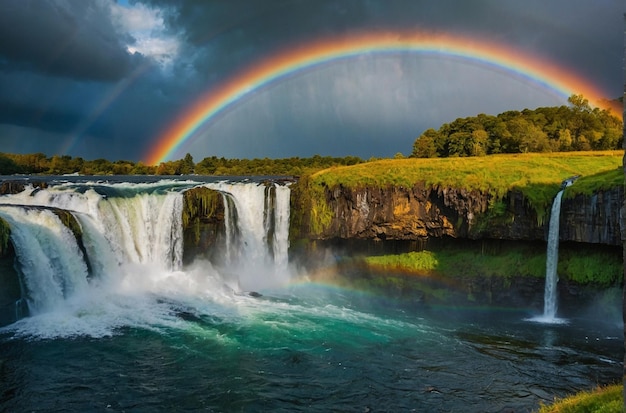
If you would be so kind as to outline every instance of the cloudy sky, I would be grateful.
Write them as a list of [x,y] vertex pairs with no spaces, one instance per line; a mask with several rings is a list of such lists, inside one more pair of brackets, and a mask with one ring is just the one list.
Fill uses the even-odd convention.
[[[609,98],[620,97],[624,83],[624,0],[139,0],[1,0],[0,5],[0,152],[56,154],[115,160],[144,160],[163,134],[195,102],[239,72],[259,64],[264,58],[315,40],[358,33],[409,32],[448,34],[474,41],[486,39],[567,69],[589,82]],[[361,56],[311,68],[252,92],[212,119],[169,159],[180,159],[189,151],[196,161],[214,155],[227,158],[334,156],[389,157],[399,152],[409,155],[414,139],[426,129],[460,117],[518,109],[565,104],[564,98],[530,79],[469,60],[429,54],[401,53]]]

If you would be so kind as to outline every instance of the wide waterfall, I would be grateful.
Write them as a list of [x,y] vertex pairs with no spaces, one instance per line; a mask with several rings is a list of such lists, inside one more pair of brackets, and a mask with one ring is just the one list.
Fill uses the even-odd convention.
[[[198,290],[210,294],[236,294],[245,289],[268,287],[287,280],[288,248],[289,186],[276,184],[176,181],[161,181],[150,183],[104,183],[100,182],[66,183],[36,190],[29,186],[21,193],[2,197],[0,201],[0,215],[9,225],[16,257],[22,295],[19,299],[27,303],[29,314],[34,315],[66,310],[80,300],[87,300],[99,295],[108,295],[111,302],[122,299],[121,310],[127,305],[128,295],[151,294],[164,301],[196,299]],[[220,263],[200,262],[191,264],[190,268],[183,268],[183,238],[182,215],[184,190],[202,185],[221,192],[226,202],[225,222],[228,257]],[[76,220],[79,229],[74,229],[60,218],[59,210]]]

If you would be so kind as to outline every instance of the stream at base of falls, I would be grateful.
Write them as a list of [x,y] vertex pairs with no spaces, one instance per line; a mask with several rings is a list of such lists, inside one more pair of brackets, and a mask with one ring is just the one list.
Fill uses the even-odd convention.
[[[431,308],[408,306],[380,297],[313,284],[304,284],[264,292],[261,298],[225,293],[195,301],[146,295],[114,294],[71,304],[68,308],[20,320],[0,332],[0,411],[84,411],[151,412],[195,411],[224,412],[285,412],[304,411],[387,412],[412,411],[445,412],[530,412],[558,397],[621,379],[623,346],[620,325],[573,319],[566,325],[546,325],[525,321],[526,314],[510,310],[486,309]],[[67,332],[88,332],[91,336],[65,336]]]

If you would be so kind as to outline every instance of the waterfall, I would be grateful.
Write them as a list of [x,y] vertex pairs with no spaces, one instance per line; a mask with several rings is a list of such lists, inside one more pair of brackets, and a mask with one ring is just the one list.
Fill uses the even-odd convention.
[[35,314],[50,310],[70,296],[86,288],[87,284],[87,266],[82,253],[73,234],[51,210],[41,208],[35,209],[16,206],[1,206],[0,214],[9,224],[11,228],[11,240],[15,248],[25,291],[27,304],[31,313]]
[[[0,216],[8,222],[17,257],[22,294],[20,303],[25,302],[30,315],[37,315],[63,307],[67,301],[82,293],[95,294],[106,285],[113,291],[131,294],[138,290],[168,297],[192,293],[198,288],[218,288],[234,274],[237,284],[232,289],[256,290],[285,279],[288,265],[289,187],[274,184],[218,182],[214,183],[165,181],[152,184],[103,183],[63,184],[35,190],[30,186],[20,194],[0,196]],[[200,269],[191,271],[183,267],[183,239],[182,216],[184,190],[200,184],[221,192],[224,203],[225,237],[224,274],[216,273],[211,264],[202,264]],[[80,242],[54,212],[54,208],[62,209],[72,214],[80,226]],[[16,303],[11,318],[20,316],[21,304]],[[213,278],[223,280],[207,284]]]
[[559,227],[561,203],[561,199],[563,194],[563,189],[557,193],[552,205],[549,226],[547,247],[546,272],[546,277],[544,295],[544,312],[543,317],[546,321],[551,320],[555,320],[557,309],[557,290],[558,276],[557,272],[559,243]]
[[[269,186],[252,183],[221,182],[214,184],[206,184],[210,188],[222,192],[228,201],[225,205],[225,222],[227,245],[227,255],[230,259],[228,270],[237,274],[239,287],[248,290],[268,286],[286,281],[287,274],[288,254],[289,203],[290,191],[287,186],[273,184]],[[237,252],[232,251],[233,246],[238,248]]]

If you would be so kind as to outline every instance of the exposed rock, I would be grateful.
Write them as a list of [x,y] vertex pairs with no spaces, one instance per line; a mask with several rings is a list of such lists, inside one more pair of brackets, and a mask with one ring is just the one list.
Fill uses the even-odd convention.
[[[316,234],[306,228],[316,227],[305,222],[300,223],[300,238],[319,239],[350,239],[405,240],[446,236],[475,239],[546,240],[548,218],[541,221],[521,192],[511,191],[498,201],[491,194],[475,190],[469,191],[463,189],[439,187],[431,188],[418,184],[410,188],[402,186],[350,188],[339,186],[325,189],[324,196],[332,215],[331,223]],[[581,195],[563,201],[561,212],[561,240],[612,245],[621,245],[619,221],[619,213],[624,198],[622,187],[587,196]],[[305,219],[313,219],[310,214],[304,214]]]
[[624,199],[623,187],[605,191],[600,191],[590,196],[578,195],[571,199],[564,199],[561,206],[560,235],[561,240],[614,245],[621,245],[620,222],[620,212]]
[[204,187],[197,187],[189,190],[184,193],[183,215],[183,261],[187,264],[197,258],[205,258],[211,260],[220,253],[220,248],[216,247],[223,241],[224,229],[224,204],[222,195],[217,191]]
[[48,184],[43,181],[39,182],[35,182],[29,181],[28,183],[22,180],[18,180],[12,181],[2,181],[0,184],[0,195],[16,194],[17,193],[23,192],[27,185],[31,185],[35,188],[47,188]]

